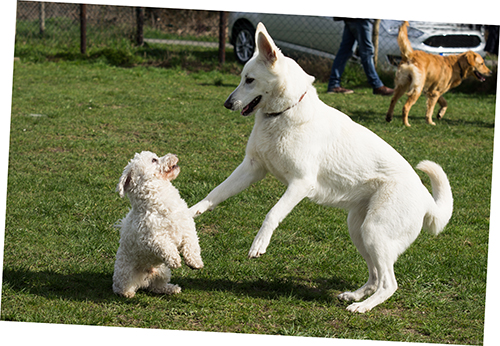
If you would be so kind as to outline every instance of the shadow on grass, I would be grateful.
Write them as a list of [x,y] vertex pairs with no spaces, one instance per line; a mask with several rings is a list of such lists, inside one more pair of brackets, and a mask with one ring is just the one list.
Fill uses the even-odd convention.
[[[472,121],[460,119],[453,119],[452,115],[448,116],[446,115],[441,119],[437,119],[434,116],[433,119],[437,124],[442,123],[442,125],[455,126],[466,126],[488,128],[494,128],[494,122],[483,121],[479,120],[474,120]],[[354,111],[346,111],[346,113],[349,117],[355,121],[370,121],[375,122],[377,121],[385,123],[386,114],[378,112]],[[418,122],[422,121],[424,126],[432,126],[425,124],[425,115],[420,116],[418,115],[413,116],[410,114],[408,118],[410,123],[414,122]],[[393,118],[392,123],[396,123],[401,125],[401,127],[404,127],[402,120],[402,116],[395,113]]]
[[304,301],[316,301],[320,302],[331,301],[337,294],[346,290],[352,290],[358,288],[336,277],[330,278],[317,278],[307,285],[299,283],[303,278],[289,278],[279,278],[271,281],[267,281],[262,279],[245,281],[241,280],[237,282],[221,279],[178,278],[178,279],[173,278],[172,281],[186,289],[204,291],[223,291],[249,297],[273,300],[282,297],[293,297],[296,299]]
[[71,274],[65,274],[46,271],[38,272],[34,272],[26,270],[13,270],[5,269],[3,273],[3,285],[15,291],[24,292],[49,298],[55,297],[59,298],[77,300],[108,301],[118,299],[111,289],[112,285],[112,275],[101,273],[95,273],[87,272]]
[[[35,272],[24,270],[12,270],[6,269],[3,273],[3,284],[12,290],[50,298],[66,299],[80,301],[108,302],[113,301],[134,301],[134,299],[127,299],[115,295],[112,290],[112,274],[86,272],[71,274],[64,274],[44,271],[40,272]],[[184,290],[229,292],[246,296],[272,300],[281,297],[292,297],[305,301],[331,301],[340,291],[357,289],[352,284],[335,277],[331,278],[317,278],[313,280],[313,286],[299,283],[302,278],[282,278],[270,281],[263,280],[233,281],[222,279],[198,278],[177,278],[173,276],[171,282],[180,285]]]

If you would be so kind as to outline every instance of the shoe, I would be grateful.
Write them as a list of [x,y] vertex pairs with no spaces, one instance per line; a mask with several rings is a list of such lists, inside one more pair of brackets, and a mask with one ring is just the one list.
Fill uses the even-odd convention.
[[374,88],[373,90],[373,94],[376,95],[389,96],[393,94],[394,92],[394,90],[385,86],[380,86],[382,87]]
[[327,93],[345,94],[350,94],[354,93],[354,91],[349,89],[346,89],[342,87],[335,87],[335,88],[327,90]]

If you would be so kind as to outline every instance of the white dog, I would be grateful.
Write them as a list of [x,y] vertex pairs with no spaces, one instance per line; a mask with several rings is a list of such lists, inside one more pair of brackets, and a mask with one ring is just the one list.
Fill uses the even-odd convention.
[[177,268],[181,266],[180,250],[183,255],[186,264],[193,269],[201,269],[203,265],[194,221],[185,202],[180,196],[178,190],[169,182],[178,176],[180,169],[177,165],[178,159],[174,154],[168,154],[160,158],[153,153],[144,151],[136,155],[125,168],[117,186],[117,190],[122,198],[126,193],[133,207],[119,225],[120,229],[120,244],[117,252],[113,278],[113,291],[128,298],[133,297],[139,288],[146,288],[153,292],[171,294],[180,292],[181,288],[177,285],[169,284],[171,273],[170,268]]
[[351,238],[368,265],[369,277],[366,284],[354,292],[346,292],[339,295],[341,300],[356,301],[373,293],[367,300],[347,306],[349,311],[365,312],[389,298],[397,288],[393,265],[399,256],[416,238],[423,227],[438,235],[452,215],[453,202],[451,189],[445,173],[438,164],[425,160],[416,167],[430,175],[434,199],[409,163],[389,145],[369,130],[352,121],[349,117],[321,102],[312,83],[314,78],[308,75],[291,59],[284,56],[275,45],[262,24],[258,24],[256,34],[257,52],[243,69],[241,82],[224,104],[230,110],[240,110],[243,116],[255,113],[255,124],[247,145],[245,158],[232,174],[203,200],[190,208],[194,216],[213,209],[218,204],[271,173],[287,186],[286,192],[267,215],[249,251],[249,257],[256,257],[265,253],[274,229],[302,199],[307,198],[322,205],[349,209],[347,222]]

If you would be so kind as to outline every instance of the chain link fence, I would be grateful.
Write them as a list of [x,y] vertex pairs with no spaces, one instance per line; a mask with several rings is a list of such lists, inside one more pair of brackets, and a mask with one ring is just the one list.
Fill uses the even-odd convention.
[[[60,42],[62,38],[69,46],[80,45],[82,5],[69,3],[57,3],[22,1],[18,1],[17,8],[17,21],[16,40],[26,40],[43,39],[47,41],[56,40]],[[211,11],[181,10],[175,9],[144,8],[143,13],[144,25],[149,31],[153,38],[160,36],[172,38],[181,38],[217,41],[219,30],[219,13]],[[101,5],[93,5],[87,4],[85,8],[86,33],[89,45],[104,45],[112,40],[136,40],[138,19],[136,7]]]
[[[43,42],[57,41],[58,46],[77,47],[82,45],[82,27],[86,28],[85,43],[88,47],[103,46],[122,41],[138,43],[139,36],[143,35],[145,41],[164,42],[168,39],[210,42],[216,45],[223,38],[233,46],[237,60],[243,63],[251,57],[254,47],[253,36],[257,22],[262,21],[277,44],[284,52],[293,57],[305,55],[325,59],[333,59],[341,42],[344,25],[343,20],[335,20],[331,17],[282,15],[251,13],[227,13],[227,25],[223,22],[223,36],[219,35],[221,31],[221,12],[154,8],[138,9],[134,7],[101,5],[85,5],[84,22],[82,22],[82,5],[65,3],[50,3],[18,1],[16,42],[25,42],[31,40]],[[451,54],[471,49],[485,55],[484,49],[488,32],[483,26],[476,25],[413,22],[409,32],[413,47],[437,54]],[[376,20],[374,24],[374,33],[373,38],[377,51],[376,59],[379,67],[395,66],[399,58],[399,49],[397,43],[397,33],[400,21]]]
[[[69,47],[79,46],[81,37],[81,5],[69,3],[54,3],[18,1],[17,8],[16,41],[29,40],[43,40],[47,42],[54,41]],[[86,17],[88,42],[93,44],[104,45],[111,40],[132,39],[136,22],[135,9],[131,7],[103,6],[86,5]]]

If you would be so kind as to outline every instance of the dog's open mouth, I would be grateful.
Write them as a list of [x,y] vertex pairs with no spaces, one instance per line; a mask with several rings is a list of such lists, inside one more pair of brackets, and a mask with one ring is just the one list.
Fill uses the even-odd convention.
[[248,105],[243,108],[241,114],[244,116],[246,116],[252,113],[257,105],[258,105],[262,97],[262,96],[259,95],[251,101]]
[[173,180],[177,177],[180,171],[180,167],[176,164],[173,165],[168,167],[166,167],[166,170],[162,170],[161,175],[160,174],[161,179],[172,181]]
[[474,71],[474,74],[479,81],[484,82],[486,80],[485,76],[478,72],[479,71]]
[[168,169],[165,173],[166,174],[170,173],[176,169],[180,167],[176,164],[174,165],[173,165],[170,167]]
[[174,165],[170,167],[169,166],[168,170],[162,172],[161,177],[163,179],[170,181],[174,180],[179,174],[180,169],[178,165]]

